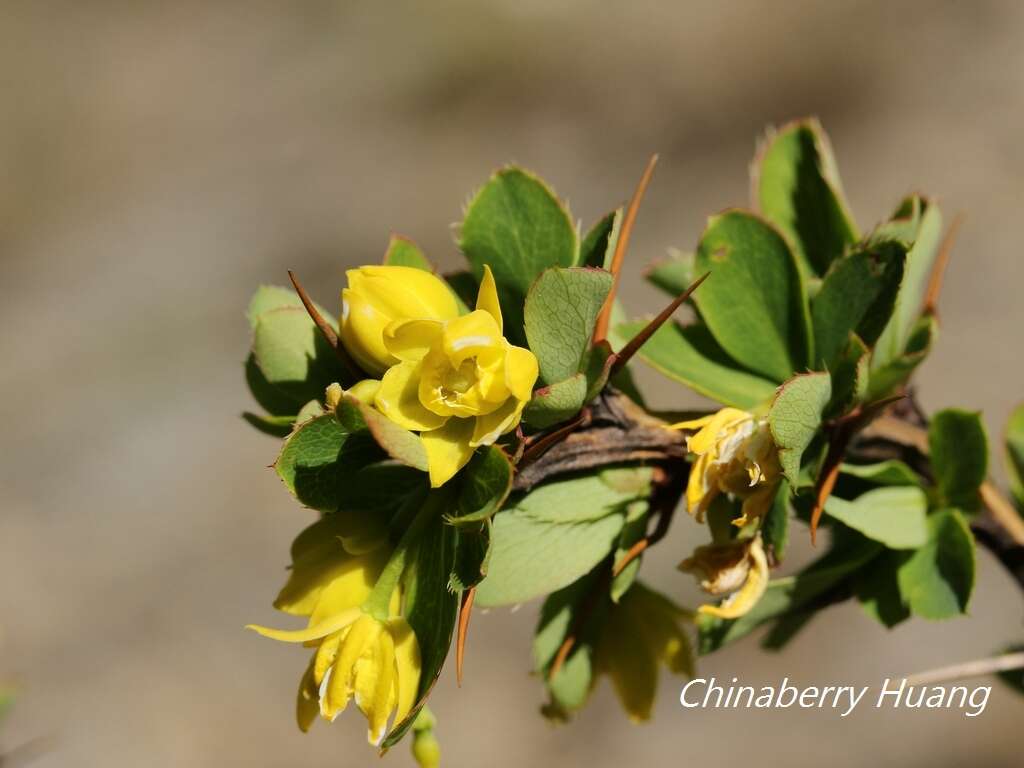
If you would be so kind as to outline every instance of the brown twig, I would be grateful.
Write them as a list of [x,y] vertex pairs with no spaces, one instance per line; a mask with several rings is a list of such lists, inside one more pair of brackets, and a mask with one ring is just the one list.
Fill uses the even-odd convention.
[[463,592],[460,607],[456,648],[456,670],[457,684],[461,686],[463,671],[464,654],[470,620],[477,587],[473,586]]
[[334,350],[339,360],[345,369],[347,374],[354,380],[361,378],[358,367],[341,344],[337,334],[332,327],[320,313],[292,270],[288,270],[289,277],[305,309],[327,342]]
[[553,431],[545,434],[535,441],[527,438],[527,447],[521,456],[519,464],[526,465],[536,460],[555,444],[564,439],[579,427],[586,425],[589,421],[590,415],[589,408],[585,407],[573,420]]
[[812,545],[816,545],[816,534],[825,505],[835,486],[841,465],[851,442],[858,433],[887,407],[905,398],[907,394],[902,393],[859,406],[830,424],[831,432],[829,446],[815,493],[815,501],[810,520],[810,536]]
[[638,351],[650,338],[676,311],[712,273],[706,272],[681,293],[624,346],[616,355],[611,367],[611,376],[621,370]]
[[625,253],[643,196],[649,183],[659,156],[655,153],[649,160],[626,211],[619,234],[610,269],[613,276],[613,284],[596,322],[593,340],[596,343],[606,338],[610,321],[610,317],[617,290],[621,268]]

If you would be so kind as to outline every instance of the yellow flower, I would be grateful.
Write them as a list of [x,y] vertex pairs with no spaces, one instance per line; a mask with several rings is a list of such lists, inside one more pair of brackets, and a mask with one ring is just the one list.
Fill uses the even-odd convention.
[[743,500],[741,517],[733,522],[742,526],[749,520],[762,517],[773,504],[781,473],[777,449],[774,443],[766,420],[760,420],[745,411],[727,407],[709,416],[672,425],[674,429],[698,430],[687,439],[688,450],[698,457],[691,468],[686,494],[687,510],[700,521],[716,496],[721,492]]
[[303,643],[316,649],[298,688],[297,718],[300,729],[307,731],[318,714],[331,722],[354,699],[368,721],[368,740],[378,746],[386,732],[389,720],[397,724],[407,716],[415,702],[421,670],[419,647],[414,633],[400,613],[401,596],[398,589],[392,594],[389,619],[381,621],[366,613],[360,607],[367,600],[389,556],[388,548],[379,547],[363,555],[352,555],[344,549],[333,515],[302,532],[293,546],[293,570],[274,605],[284,612],[310,617],[306,630],[279,630],[253,625],[248,626],[263,636],[285,642]]
[[375,407],[402,427],[420,432],[427,454],[431,487],[440,487],[468,462],[475,448],[491,444],[517,426],[538,375],[538,361],[531,351],[510,344],[503,336],[502,319],[494,279],[486,266],[474,312],[450,320],[422,319],[395,320],[386,327],[383,339],[386,350],[400,361],[384,374],[374,400]]
[[458,317],[458,306],[454,296],[443,280],[424,270],[402,266],[366,266],[346,272],[348,287],[342,290],[342,307],[339,334],[346,349],[365,371],[378,376],[398,361],[385,347],[382,336],[385,329],[393,320],[407,318],[424,318],[444,321]]
[[637,722],[649,719],[655,698],[660,664],[664,664],[672,673],[693,676],[693,660],[690,642],[680,622],[690,620],[691,614],[673,604],[670,600],[639,583],[634,583],[617,605],[613,606],[595,650],[594,661],[596,670],[609,676],[623,707],[632,721]]
[[719,605],[704,604],[697,611],[724,619],[733,619],[745,615],[761,598],[766,590],[769,578],[769,568],[759,532],[753,539],[698,547],[692,556],[679,565],[680,570],[694,574],[700,581],[702,588],[714,595],[732,593]]

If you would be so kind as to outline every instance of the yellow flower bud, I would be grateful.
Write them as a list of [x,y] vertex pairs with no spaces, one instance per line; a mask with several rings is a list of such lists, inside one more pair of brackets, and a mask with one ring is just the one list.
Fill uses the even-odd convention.
[[342,290],[342,307],[339,334],[346,349],[360,366],[369,373],[378,376],[398,361],[386,348],[383,341],[383,330],[394,320],[409,318],[422,318],[443,321],[458,317],[458,306],[454,296],[443,280],[424,270],[402,266],[365,266],[346,272],[348,287]]
[[773,502],[781,474],[778,453],[766,421],[738,409],[726,407],[709,416],[672,425],[674,429],[697,430],[687,440],[688,450],[697,456],[692,466],[686,492],[687,510],[700,521],[716,496],[721,492],[743,500],[742,515],[733,522],[739,526],[764,515]]
[[388,325],[383,336],[385,349],[399,361],[385,373],[374,401],[376,408],[404,428],[420,432],[427,454],[431,486],[441,486],[468,462],[476,447],[493,444],[500,436],[516,428],[538,376],[538,361],[531,351],[511,345],[502,335],[502,319],[491,269],[485,268],[475,312],[447,321],[423,319],[399,320]]

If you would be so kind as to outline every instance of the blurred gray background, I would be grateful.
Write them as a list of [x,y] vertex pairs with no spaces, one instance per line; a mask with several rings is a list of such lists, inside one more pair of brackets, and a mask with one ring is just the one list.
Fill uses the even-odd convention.
[[[941,345],[918,377],[924,404],[981,408],[994,436],[1022,391],[1020,268],[1024,179],[1024,4],[1015,2],[632,2],[234,3],[0,2],[0,266],[0,415],[5,445],[0,470],[0,678],[20,688],[16,709],[0,727],[0,750],[19,749],[39,766],[378,766],[356,714],[300,735],[292,720],[293,696],[306,654],[242,631],[245,622],[280,622],[269,604],[284,576],[289,540],[313,518],[294,504],[269,469],[277,443],[245,426],[238,413],[251,406],[241,372],[249,335],[242,311],[253,288],[296,269],[319,300],[334,307],[346,267],[378,260],[392,230],[413,237],[446,269],[460,263],[450,229],[467,197],[499,165],[512,160],[543,173],[586,225],[628,196],[650,152],[662,158],[638,222],[624,282],[625,299],[636,313],[654,311],[665,300],[641,282],[640,268],[672,246],[692,248],[709,213],[747,200],[747,165],[765,124],[817,113],[832,136],[849,199],[863,227],[881,219],[905,192],[920,189],[939,196],[946,211],[968,213],[941,298]],[[474,616],[462,690],[446,675],[432,700],[448,766],[794,765],[1019,766],[1022,702],[998,687],[984,716],[864,709],[845,719],[830,711],[682,711],[676,703],[680,682],[664,678],[653,724],[629,726],[605,682],[586,711],[571,726],[554,728],[540,718],[541,687],[528,673],[536,605]],[[913,621],[888,634],[849,605],[824,614],[780,656],[762,653],[753,638],[701,662],[701,672],[751,683],[872,684],[892,675],[988,654],[1022,635],[1020,594],[984,553],[971,618],[942,624]],[[673,566],[705,534],[684,517],[645,563],[648,580],[686,603],[698,596]],[[697,406],[700,398],[645,374],[655,404]],[[411,765],[404,743],[386,764]],[[791,570],[810,555],[801,545],[786,564]]]

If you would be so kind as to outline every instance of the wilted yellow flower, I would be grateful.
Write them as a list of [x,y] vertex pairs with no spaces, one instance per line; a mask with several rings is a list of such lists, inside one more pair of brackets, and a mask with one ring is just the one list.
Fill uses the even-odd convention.
[[450,320],[426,319],[397,320],[386,327],[383,340],[387,351],[400,361],[385,373],[374,400],[375,407],[402,427],[421,432],[428,459],[431,486],[440,487],[468,462],[476,447],[493,444],[499,436],[516,428],[538,375],[538,361],[530,350],[512,345],[503,337],[502,318],[494,280],[489,268],[485,268],[474,312]]
[[390,553],[382,546],[360,556],[347,553],[337,532],[338,524],[331,515],[300,534],[293,546],[293,571],[274,606],[290,614],[310,616],[306,630],[279,630],[253,625],[249,627],[264,636],[285,642],[302,643],[317,648],[300,683],[297,702],[297,720],[302,731],[307,731],[318,714],[331,721],[354,699],[368,721],[368,740],[377,746],[384,737],[389,720],[398,723],[407,716],[415,702],[421,670],[419,648],[414,632],[400,614],[400,590],[392,595],[389,619],[381,621],[360,609],[370,595]]
[[660,664],[664,664],[672,674],[693,675],[693,659],[691,645],[681,623],[692,618],[690,613],[678,607],[665,597],[637,582],[623,595],[618,604],[612,607],[595,650],[594,660],[595,670],[609,676],[623,707],[632,721],[637,722],[649,719],[655,698]]
[[697,431],[687,438],[688,451],[698,456],[691,468],[686,494],[687,510],[701,522],[713,499],[721,492],[743,500],[741,517],[734,521],[738,525],[763,516],[773,503],[781,473],[777,450],[766,422],[742,410],[727,407],[709,416],[676,424],[671,428]]
[[393,320],[407,318],[423,318],[443,321],[458,317],[458,307],[455,297],[444,281],[427,271],[411,267],[376,265],[346,271],[348,287],[342,290],[342,307],[339,334],[346,349],[365,371],[378,376],[398,361],[385,347],[382,336],[385,329]]
[[679,565],[681,571],[694,574],[705,590],[714,595],[731,594],[719,605],[706,604],[699,607],[699,612],[725,619],[734,619],[746,614],[763,596],[769,580],[769,569],[760,534],[757,534],[753,539],[698,547],[692,556]]

